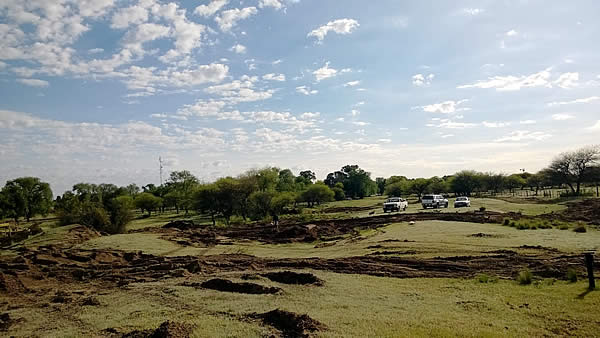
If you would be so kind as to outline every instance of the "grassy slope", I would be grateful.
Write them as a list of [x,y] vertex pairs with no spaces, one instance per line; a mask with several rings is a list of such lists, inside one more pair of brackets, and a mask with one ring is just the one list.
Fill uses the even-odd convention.
[[[356,275],[347,275],[319,271],[313,272],[326,282],[324,287],[277,285],[285,291],[279,295],[250,295],[229,293],[178,286],[181,280],[172,280],[159,283],[136,284],[128,288],[96,295],[102,305],[98,307],[81,307],[71,304],[51,306],[45,309],[21,309],[12,311],[11,316],[29,318],[11,329],[11,334],[26,337],[43,331],[45,335],[62,336],[91,335],[107,328],[127,330],[156,327],[166,319],[188,322],[198,325],[194,337],[257,337],[266,335],[269,330],[258,323],[239,319],[244,315],[253,312],[264,312],[277,308],[300,313],[305,313],[329,327],[319,335],[327,337],[455,336],[515,336],[574,335],[592,337],[598,334],[597,328],[600,323],[596,310],[600,305],[600,293],[594,292],[578,298],[584,291],[585,283],[568,284],[560,281],[551,285],[543,282],[539,285],[521,286],[512,281],[484,284],[471,280],[447,279],[398,279]],[[277,284],[261,279],[260,284]]]

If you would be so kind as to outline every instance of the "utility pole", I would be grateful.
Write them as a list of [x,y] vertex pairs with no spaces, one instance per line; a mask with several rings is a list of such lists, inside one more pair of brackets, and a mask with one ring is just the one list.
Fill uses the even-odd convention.
[[162,161],[162,159],[159,155],[159,164],[160,180],[160,186],[164,185],[163,184],[162,177],[163,166]]

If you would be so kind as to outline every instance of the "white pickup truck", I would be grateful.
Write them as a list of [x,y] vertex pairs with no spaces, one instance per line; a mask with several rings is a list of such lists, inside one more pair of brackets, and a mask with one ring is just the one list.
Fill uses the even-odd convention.
[[393,212],[391,211],[396,211],[405,210],[408,206],[408,201],[402,198],[394,197],[392,198],[388,198],[386,202],[383,205],[383,209],[384,213],[388,211]]

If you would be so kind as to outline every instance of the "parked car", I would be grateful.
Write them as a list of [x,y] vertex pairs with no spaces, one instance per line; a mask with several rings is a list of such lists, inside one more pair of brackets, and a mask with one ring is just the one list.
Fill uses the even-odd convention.
[[408,206],[408,201],[402,198],[394,197],[393,198],[389,198],[383,205],[383,209],[384,213],[388,211],[392,212],[393,211],[398,211],[403,210],[404,212]]
[[441,195],[426,195],[422,197],[422,205],[424,209],[431,208],[438,208],[442,207],[447,208],[448,206],[448,200]]
[[465,207],[470,207],[471,205],[470,199],[467,197],[457,197],[454,203],[454,207],[456,208]]

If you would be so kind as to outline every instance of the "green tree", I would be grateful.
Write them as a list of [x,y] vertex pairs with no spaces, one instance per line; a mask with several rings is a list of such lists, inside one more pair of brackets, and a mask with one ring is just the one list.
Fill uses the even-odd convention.
[[386,179],[382,177],[378,177],[375,181],[377,185],[377,193],[383,195],[385,191],[386,181]]
[[600,166],[591,166],[586,173],[585,182],[595,186],[596,188],[596,196],[600,198]]
[[193,201],[192,205],[194,209],[201,213],[208,213],[211,217],[212,222],[214,227],[216,224],[216,217],[219,213],[219,209],[218,202],[219,204],[218,187],[214,184],[203,184],[196,188],[193,194]]
[[34,216],[38,214],[45,215],[49,212],[52,206],[53,200],[52,192],[48,183],[42,182],[39,178],[33,177],[23,177],[7,182],[3,189],[5,207],[8,209],[8,212],[17,222],[19,217],[25,217],[28,222]]
[[141,210],[141,212],[147,211],[149,216],[151,215],[151,212],[159,208],[162,204],[162,199],[149,193],[144,192],[137,195],[134,201],[135,207]]
[[519,174],[515,174],[508,176],[506,179],[506,186],[510,191],[510,192],[514,194],[515,189],[520,188],[526,185],[526,180],[522,178]]
[[178,207],[184,209],[186,214],[192,206],[193,195],[195,188],[199,185],[199,181],[190,171],[184,170],[182,171],[175,171],[171,172],[166,184],[166,189],[157,196],[163,197],[167,192],[175,191],[176,194],[170,198],[176,197],[178,198],[177,203]]
[[313,171],[309,170],[304,170],[299,173],[299,177],[301,177],[308,181],[310,181],[310,183],[313,183],[316,179],[316,175]]
[[422,178],[418,178],[409,181],[410,187],[410,191],[416,195],[417,195],[419,203],[421,200],[421,198],[424,193],[429,189],[431,182],[429,179]]
[[553,160],[548,169],[552,172],[554,176],[560,178],[561,182],[569,186],[573,194],[577,196],[580,195],[581,184],[584,182],[588,169],[600,161],[600,146],[589,146],[577,150],[560,154]]
[[375,182],[370,178],[370,174],[362,169],[357,165],[345,165],[340,171],[344,173],[345,178],[342,182],[344,186],[346,196],[362,198],[374,194],[377,190],[377,186]]
[[124,195],[122,196],[118,196],[110,200],[109,204],[108,211],[110,222],[110,227],[106,228],[107,232],[114,234],[123,233],[125,229],[125,227],[133,218],[134,199],[128,195]]
[[480,180],[479,180],[477,172],[465,170],[457,173],[452,177],[450,184],[452,190],[458,195],[462,195],[469,196],[477,189],[481,186]]
[[258,189],[260,191],[270,191],[275,189],[278,183],[279,177],[279,169],[273,167],[271,168],[265,168],[261,169],[256,172]]
[[342,183],[339,182],[335,184],[336,185],[332,188],[331,188],[334,193],[334,198],[336,201],[340,201],[345,199],[346,198],[345,196],[344,187]]
[[249,196],[249,204],[252,211],[252,215],[254,219],[259,219],[267,217],[271,213],[272,209],[272,199],[278,194],[274,191],[256,191]]
[[250,172],[239,176],[237,179],[239,184],[237,185],[238,190],[237,192],[239,201],[238,208],[239,213],[243,218],[245,222],[249,214],[249,198],[252,193],[258,190],[258,178]]
[[334,200],[335,193],[326,185],[322,183],[317,182],[317,183],[310,186],[305,191],[301,193],[300,198],[303,201],[307,203],[309,207],[313,207],[315,204],[319,205],[324,202],[328,202]]
[[277,187],[276,185],[276,190],[281,192],[288,191],[294,191],[296,186],[295,177],[291,170],[289,169],[284,169],[280,171],[279,170],[278,178]]
[[271,215],[280,215],[285,213],[288,208],[292,206],[295,202],[297,197],[295,193],[291,192],[282,192],[274,195],[271,200]]

